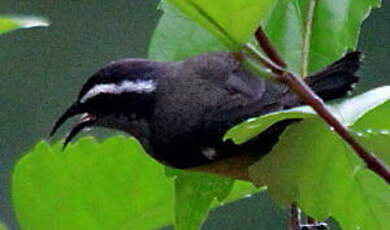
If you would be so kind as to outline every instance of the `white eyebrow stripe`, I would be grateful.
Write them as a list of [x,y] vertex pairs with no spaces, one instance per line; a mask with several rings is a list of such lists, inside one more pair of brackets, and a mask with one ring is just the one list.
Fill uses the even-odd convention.
[[118,95],[124,93],[132,93],[130,92],[139,93],[148,93],[152,92],[156,89],[156,85],[154,81],[152,80],[140,80],[136,81],[124,81],[120,84],[118,85],[113,83],[105,84],[101,84],[97,85],[92,88],[81,98],[80,102],[83,103],[87,100],[96,96],[103,93],[109,94],[113,94]]

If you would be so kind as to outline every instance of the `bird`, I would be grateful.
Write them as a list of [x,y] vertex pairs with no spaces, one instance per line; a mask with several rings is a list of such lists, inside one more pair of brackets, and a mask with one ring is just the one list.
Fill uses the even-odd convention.
[[[232,127],[250,118],[261,116],[266,114],[305,105],[286,85],[257,75],[246,69],[232,52],[215,52],[202,54],[178,62],[167,62],[133,58],[112,61],[92,75],[82,87],[76,100],[57,120],[51,132],[51,137],[70,118],[77,115],[81,117],[65,138],[64,147],[82,130],[92,127],[103,127],[122,131],[136,138],[151,157],[169,167],[212,173],[236,179],[249,180],[247,168],[269,152],[287,127],[298,120],[287,120],[276,123],[258,136],[243,144],[237,146],[230,140],[223,140],[224,134]],[[361,65],[362,53],[358,51],[351,51],[332,64],[303,79],[324,101],[345,97],[359,79],[356,73]]]

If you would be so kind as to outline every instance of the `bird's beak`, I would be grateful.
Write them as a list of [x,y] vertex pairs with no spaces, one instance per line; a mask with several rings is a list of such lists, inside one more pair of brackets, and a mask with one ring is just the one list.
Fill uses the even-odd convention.
[[80,118],[80,119],[77,124],[73,127],[66,137],[65,140],[63,147],[63,151],[64,150],[70,141],[80,132],[84,129],[91,126],[95,123],[96,119],[96,116],[86,113]]
[[76,115],[80,114],[85,113],[85,115],[81,117],[79,121],[71,130],[67,136],[64,143],[63,150],[72,139],[75,136],[86,127],[92,126],[96,119],[96,116],[88,114],[84,109],[82,105],[76,102],[66,110],[64,114],[57,120],[51,132],[50,133],[50,137],[54,135],[57,130],[70,118]]
[[61,127],[65,122],[65,121],[74,116],[78,114],[80,114],[84,112],[82,108],[79,103],[75,102],[77,103],[72,104],[65,112],[56,122],[52,130],[51,131],[49,137],[53,136],[60,126]]

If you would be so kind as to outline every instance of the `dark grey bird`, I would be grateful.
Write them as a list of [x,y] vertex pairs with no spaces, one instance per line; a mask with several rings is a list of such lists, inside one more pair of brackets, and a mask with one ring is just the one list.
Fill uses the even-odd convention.
[[[302,105],[303,104],[286,86],[257,76],[245,69],[232,53],[209,53],[178,62],[160,62],[141,59],[127,59],[111,62],[89,78],[82,88],[77,99],[57,121],[52,131],[51,136],[69,118],[76,115],[81,115],[80,120],[67,136],[64,146],[78,133],[85,128],[97,126],[121,130],[137,138],[150,156],[162,163],[175,168],[205,171],[246,180],[247,176],[242,170],[257,159],[269,152],[285,128],[294,121],[288,120],[277,123],[254,139],[242,145],[235,145],[230,141],[223,141],[223,136],[228,129],[249,118]],[[358,78],[355,74],[361,64],[361,52],[350,52],[341,59],[321,71],[306,78],[306,82],[323,100],[327,101],[345,96],[352,88],[353,83],[357,82]]]

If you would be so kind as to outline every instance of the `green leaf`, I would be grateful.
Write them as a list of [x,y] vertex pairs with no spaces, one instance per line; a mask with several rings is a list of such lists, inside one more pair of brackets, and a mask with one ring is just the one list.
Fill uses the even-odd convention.
[[[89,138],[84,138],[69,146],[65,152],[61,151],[61,143],[51,146],[45,142],[41,142],[30,152],[18,162],[15,169],[12,188],[13,200],[18,219],[23,228],[31,230],[54,229],[92,229],[103,230],[120,229],[143,230],[159,228],[174,223],[174,209],[180,209],[179,216],[191,212],[190,223],[181,222],[181,229],[196,229],[207,213],[211,202],[217,197],[221,200],[227,196],[226,202],[233,201],[260,190],[248,183],[236,182],[213,176],[175,170],[176,179],[173,181],[166,177],[164,167],[147,156],[140,145],[132,138],[118,137],[110,138],[101,143]],[[221,203],[210,205],[217,208]],[[197,206],[197,202],[205,204]],[[177,195],[174,201],[174,193]]]
[[262,190],[265,188],[255,188],[251,183],[237,181],[203,173],[188,172],[181,170],[167,169],[167,175],[173,178],[175,187],[175,230],[194,230],[198,229],[205,219],[210,208],[219,206],[224,203],[235,200]]
[[[323,0],[319,1],[313,0],[279,0],[267,21],[265,23],[265,30],[278,50],[289,65],[290,70],[304,76],[307,70],[309,73],[317,71],[333,62],[343,55],[347,50],[356,49],[361,24],[368,15],[372,8],[380,6],[380,0]],[[313,14],[310,14],[309,7],[313,7]]]
[[360,142],[367,148],[378,156],[383,160],[389,164],[390,164],[390,149],[389,145],[390,141],[390,119],[380,119],[389,117],[390,111],[390,101],[385,102],[374,109],[370,110],[366,115],[361,117],[353,126],[352,128]]
[[[310,107],[304,106],[272,113],[260,117],[248,119],[248,120],[230,129],[224,136],[224,140],[231,139],[237,144],[241,144],[255,137],[277,122],[289,119],[298,119],[309,118],[317,116],[315,112]],[[367,113],[390,100],[390,86],[383,86],[346,100],[338,104],[332,105],[328,105],[327,107],[344,125],[349,126],[353,124],[360,119]],[[368,125],[369,121],[364,123]],[[369,120],[373,123],[373,119]]]
[[245,181],[235,180],[232,188],[229,194],[223,200],[221,199],[217,200],[216,202],[212,203],[211,207],[217,207],[237,200],[246,197],[250,196],[255,193],[265,191],[267,187],[256,187],[251,183],[249,183]]
[[168,169],[170,176],[174,178],[175,192],[175,230],[194,230],[199,229],[206,218],[208,214],[209,210],[242,198],[250,196],[255,193],[266,190],[266,187],[256,187],[251,183],[235,180],[228,179],[203,173],[197,173],[180,170],[174,170]]
[[224,136],[224,140],[232,139],[235,144],[241,144],[257,136],[271,126],[277,122],[289,119],[298,119],[314,117],[315,113],[311,108],[307,107],[298,107],[296,108],[267,114],[263,116],[257,118],[253,118],[249,119],[242,123],[231,128]]
[[212,1],[204,0],[167,0],[177,7],[190,18],[201,25],[218,38],[228,47],[234,49],[240,48],[239,46],[249,41],[260,24],[261,20],[265,17],[274,4],[276,0],[242,0],[238,1],[234,0],[216,0]]
[[[340,137],[329,129],[319,118],[309,118],[290,126],[270,153],[251,167],[250,172],[252,179],[259,185],[267,185],[270,192],[275,199],[286,205],[296,201],[306,214],[320,220],[324,220],[331,216],[338,220],[343,229],[349,230],[362,229],[376,229],[381,230],[390,229],[390,205],[389,201],[390,193],[390,188],[384,180],[366,167],[364,163]],[[387,88],[383,87],[350,100],[337,107],[341,114],[345,114],[349,121],[354,121],[350,129],[355,131],[360,141],[372,152],[386,163],[390,165],[390,121],[388,117],[390,113],[390,101],[386,102],[379,96],[375,102],[374,97],[379,95],[374,93]],[[365,109],[358,112],[352,108],[358,104]]]
[[49,26],[49,23],[47,19],[40,17],[24,16],[0,15],[0,35],[11,31],[19,29],[23,29],[37,27],[45,27]]
[[268,20],[264,23],[264,27],[265,31],[271,40],[273,44],[281,55],[288,65],[290,70],[297,73],[301,73],[302,64],[303,32],[304,20],[299,3],[304,1],[296,0],[279,0],[276,5],[271,14]]
[[23,228],[32,230],[53,229],[62,229],[83,230],[92,229],[96,230],[127,229],[154,229],[172,223],[173,215],[172,209],[173,197],[173,187],[164,174],[164,168],[145,155],[140,145],[133,139],[121,137],[108,139],[100,144],[93,139],[82,139],[68,147],[66,151],[62,153],[59,143],[53,147],[44,142],[40,143],[17,164],[13,177],[13,199],[18,219]]
[[374,109],[377,110],[379,106],[380,106],[386,103],[390,100],[390,86],[381,86],[383,87],[376,88],[362,94],[346,100],[338,104],[334,105],[330,108],[339,118],[346,126],[350,126],[354,124],[372,110]]
[[[378,130],[383,129],[390,129],[389,125],[390,124],[386,122],[390,119],[378,120],[376,119],[379,117],[385,117],[389,116],[390,112],[389,107],[390,109],[390,102],[388,98],[387,101],[381,104],[378,104],[376,108],[372,108],[363,116],[359,117],[359,118],[356,122],[353,127],[356,130],[362,130],[367,129],[367,127]],[[381,97],[379,97],[379,100],[381,100]]]
[[206,217],[212,203],[215,199],[224,200],[232,188],[234,181],[229,179],[225,179],[220,177],[207,175],[203,173],[192,173],[176,170],[174,170],[170,175],[174,175],[175,195],[175,230],[197,230]]
[[[390,164],[390,153],[389,149],[390,137],[390,122],[388,122],[387,127],[383,127],[380,129],[374,129],[370,128],[357,132],[357,139],[368,149],[373,153],[389,164]],[[390,106],[388,106],[388,111],[390,109]],[[390,114],[390,111],[387,112],[389,113],[386,114]]]
[[159,23],[154,32],[149,49],[149,56],[151,59],[165,61],[176,61],[185,59],[195,55],[197,55],[208,52],[221,51],[226,51],[227,49],[220,41],[200,26],[186,17],[174,7],[162,1],[160,5],[164,13],[160,19]]

